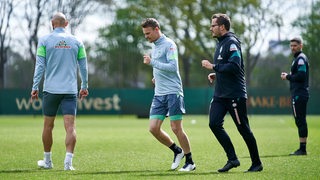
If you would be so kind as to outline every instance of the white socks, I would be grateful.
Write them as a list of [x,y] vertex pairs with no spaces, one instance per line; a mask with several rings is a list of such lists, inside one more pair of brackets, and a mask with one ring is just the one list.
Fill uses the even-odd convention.
[[50,162],[51,161],[52,163],[52,153],[50,152],[44,152],[44,161],[46,162]]
[[[66,153],[66,154],[64,162],[65,164],[67,163],[71,165],[72,165],[72,163],[73,153],[67,152]],[[52,152],[44,152],[44,161],[47,162],[52,162]]]
[[71,165],[72,165],[72,163],[73,153],[67,152],[66,153],[65,159],[64,163],[66,164],[67,163]]

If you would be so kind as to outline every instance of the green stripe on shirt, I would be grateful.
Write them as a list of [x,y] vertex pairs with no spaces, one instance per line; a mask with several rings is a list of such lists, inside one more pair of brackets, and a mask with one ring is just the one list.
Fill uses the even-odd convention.
[[42,57],[46,57],[46,47],[45,46],[42,46],[38,47],[37,51],[37,55]]
[[230,58],[235,57],[240,57],[240,55],[239,51],[234,51]]
[[86,52],[84,47],[80,47],[78,52],[78,56],[77,59],[81,59],[86,58]]
[[306,72],[306,65],[301,65],[299,66],[298,67],[298,71]]
[[171,58],[168,60],[174,60],[178,58],[178,54],[179,53],[175,52],[174,53],[173,52],[169,58]]

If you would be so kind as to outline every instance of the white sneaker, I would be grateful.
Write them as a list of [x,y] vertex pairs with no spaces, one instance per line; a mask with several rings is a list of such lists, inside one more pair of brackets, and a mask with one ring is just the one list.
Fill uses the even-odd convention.
[[184,156],[184,152],[182,149],[182,152],[178,154],[174,154],[174,159],[172,164],[171,167],[172,170],[175,170],[179,165]]
[[69,163],[65,163],[64,166],[64,170],[68,170],[66,171],[71,170],[72,171],[76,169]]
[[52,161],[48,161],[40,160],[37,162],[38,166],[38,167],[46,169],[52,169],[53,168],[53,164]]
[[194,164],[186,164],[180,169],[178,170],[181,171],[185,171],[183,172],[192,171],[196,169],[196,165]]

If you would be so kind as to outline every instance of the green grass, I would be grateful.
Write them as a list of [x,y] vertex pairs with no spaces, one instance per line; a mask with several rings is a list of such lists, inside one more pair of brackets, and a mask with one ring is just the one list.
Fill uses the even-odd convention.
[[[0,179],[134,179],[266,179],[309,179],[320,179],[320,150],[319,146],[320,132],[320,116],[308,116],[309,136],[307,148],[309,155],[301,157],[291,157],[287,155],[298,148],[298,140],[297,129],[291,116],[261,116],[255,115],[249,117],[252,130],[256,137],[262,161],[264,165],[264,171],[257,173],[242,173],[250,167],[250,160],[247,148],[229,116],[226,117],[225,127],[235,146],[241,165],[227,173],[219,173],[215,172],[225,164],[227,159],[221,147],[209,129],[207,116],[185,116],[184,127],[189,137],[192,148],[193,157],[197,167],[196,171],[187,173],[175,171],[169,171],[173,156],[171,151],[156,141],[148,131],[148,119],[138,119],[134,116],[90,116],[80,115],[77,119],[77,144],[73,161],[76,171],[68,172],[63,171],[63,162],[65,154],[64,140],[65,134],[61,116],[56,119],[54,131],[53,157],[54,169],[50,170],[42,170],[37,167],[36,162],[43,157],[41,137],[43,121],[41,116],[0,116]],[[170,129],[168,120],[165,120],[163,127],[175,141],[177,141]],[[195,124],[190,123],[192,119],[196,120]]]

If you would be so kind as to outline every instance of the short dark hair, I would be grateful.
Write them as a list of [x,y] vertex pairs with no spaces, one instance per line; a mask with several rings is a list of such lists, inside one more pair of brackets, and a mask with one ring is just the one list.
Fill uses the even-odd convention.
[[302,44],[303,42],[302,38],[298,37],[295,37],[291,39],[290,42],[295,42],[299,44]]
[[160,30],[160,25],[158,21],[154,18],[146,18],[141,24],[142,27],[145,28],[150,27],[154,28],[158,27]]
[[226,30],[229,31],[229,30],[231,26],[231,21],[229,17],[225,14],[219,13],[215,14],[213,14],[211,19],[216,19],[214,18],[218,19],[216,21],[218,25],[224,25]]

